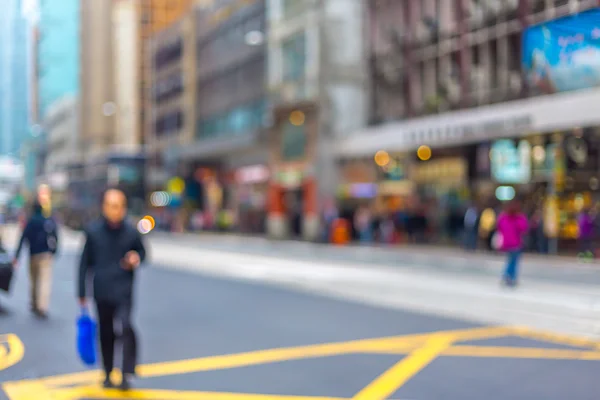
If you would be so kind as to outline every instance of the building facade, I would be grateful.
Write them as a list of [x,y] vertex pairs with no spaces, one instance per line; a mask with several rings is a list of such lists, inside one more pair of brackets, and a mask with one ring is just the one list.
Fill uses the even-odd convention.
[[140,120],[142,101],[140,97],[141,73],[140,67],[141,61],[140,54],[137,50],[141,47],[139,31],[139,23],[140,17],[137,2],[133,0],[120,0],[115,2],[112,11],[112,16],[114,63],[114,81],[115,93],[114,102],[116,106],[115,115],[115,135],[112,147],[135,154],[141,152],[141,142],[139,134],[141,126]]
[[62,207],[67,206],[67,202],[66,191],[68,187],[69,179],[68,173],[69,169],[72,165],[73,155],[79,151],[80,147],[78,144],[79,135],[78,134],[79,129],[78,119],[79,115],[78,102],[78,97],[74,95],[69,96],[65,95],[59,100],[53,102],[50,108],[47,108],[43,126],[43,129],[46,134],[46,142],[48,150],[48,155],[45,160],[44,173],[40,178],[38,184],[45,183],[51,187],[53,196],[52,203],[54,207]]
[[[267,153],[264,149],[265,116],[267,108],[265,81],[266,61],[266,47],[263,39],[266,26],[266,13],[264,1],[216,1],[196,9],[193,32],[185,30],[186,20],[166,30],[155,40],[154,57],[154,76],[155,88],[153,129],[157,142],[167,145],[166,157],[170,175],[178,175],[186,180],[186,202],[191,210],[204,211],[216,219],[218,214],[225,212],[237,214],[239,222],[247,217],[240,215],[240,209],[260,209],[266,198]],[[255,199],[251,207],[246,207],[249,197]],[[247,171],[259,171],[258,175]]]
[[178,165],[174,156],[174,151],[180,146],[192,143],[195,132],[195,113],[196,93],[195,88],[196,62],[195,13],[190,13],[165,29],[155,35],[150,43],[150,59],[145,62],[152,66],[149,79],[153,82],[146,122],[148,136],[145,140],[150,156],[147,180],[150,186],[157,190],[162,190],[170,176],[177,174]]
[[270,166],[273,173],[270,192],[269,231],[272,236],[282,237],[294,235],[313,240],[320,235],[320,212],[323,204],[335,196],[337,177],[333,152],[339,140],[365,124],[367,119],[367,95],[368,81],[364,32],[364,2],[347,0],[269,0],[268,42],[269,54],[268,85],[273,115],[270,133]]
[[146,129],[147,121],[151,117],[148,113],[152,105],[152,87],[151,83],[152,77],[152,68],[149,42],[154,35],[170,26],[188,13],[192,12],[194,0],[142,0],[136,2],[139,8],[139,45],[138,49],[139,69],[139,90],[140,96],[139,101],[141,105],[138,124],[141,129],[138,131],[139,141],[144,142],[149,133]]
[[44,118],[47,110],[55,101],[59,101],[65,96],[71,97],[79,93],[79,85],[80,45],[79,41],[80,25],[80,0],[46,0],[39,3],[38,35],[36,48],[37,54],[37,75],[38,107],[40,119]]
[[[442,221],[446,211],[460,213],[461,206],[473,200],[485,207],[496,207],[499,202],[523,194],[526,210],[544,210],[548,237],[572,238],[574,216],[583,207],[593,205],[597,198],[597,157],[599,117],[593,106],[600,98],[600,66],[598,62],[600,30],[600,3],[595,0],[521,0],[497,2],[445,1],[424,0],[388,1],[369,1],[367,40],[370,44],[370,68],[371,78],[370,125],[338,143],[337,155],[345,166],[360,163],[373,173],[347,175],[345,183],[356,188],[370,187],[356,196],[377,203],[387,212],[429,206],[432,220]],[[579,209],[571,206],[558,210],[566,204],[580,204]],[[432,204],[452,204],[447,207],[437,207]],[[554,216],[560,213],[563,217],[560,223]]]
[[0,55],[0,154],[18,156],[22,144],[27,138],[29,131],[29,86],[28,63],[29,50],[27,45],[29,33],[29,24],[22,12],[22,5],[20,0],[10,0],[3,3],[3,10],[0,14]]
[[80,120],[82,155],[87,162],[95,157],[103,157],[114,141],[116,113],[115,96],[113,29],[113,3],[109,1],[102,1],[98,2],[82,2],[80,9],[81,20],[80,41]]

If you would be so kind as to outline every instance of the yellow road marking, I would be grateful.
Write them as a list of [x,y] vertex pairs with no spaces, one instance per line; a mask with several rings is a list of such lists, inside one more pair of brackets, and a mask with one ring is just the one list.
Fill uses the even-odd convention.
[[[237,368],[276,362],[313,358],[327,357],[346,354],[387,352],[392,354],[395,349],[404,349],[411,350],[428,340],[432,335],[451,334],[464,340],[473,340],[480,337],[501,337],[512,333],[511,328],[499,327],[485,327],[450,331],[424,333],[384,338],[366,339],[344,342],[322,344],[285,348],[280,348],[225,355],[213,356],[143,365],[138,368],[138,375],[143,378],[191,373],[204,371]],[[82,385],[94,383],[101,379],[101,374],[97,371],[82,372],[40,379],[44,384],[53,386]]]
[[[600,344],[589,340],[536,332],[521,328],[497,327],[477,328],[423,333],[400,336],[284,348],[280,348],[143,365],[138,368],[140,378],[148,378],[215,370],[231,369],[276,362],[352,354],[394,354],[407,356],[361,391],[355,398],[369,400],[385,399],[439,356],[581,360],[600,360],[600,351],[593,351],[589,348],[600,350]],[[5,383],[2,387],[11,400],[37,400],[41,399],[74,400],[84,397],[103,399],[118,399],[113,392],[94,388],[101,380],[100,371],[88,371],[39,379]],[[252,395],[248,394],[137,390],[124,398],[145,399],[178,399],[253,400],[304,400],[308,397]],[[586,348],[579,350],[459,345],[454,343],[503,337],[520,336],[537,340],[543,340]],[[10,342],[8,356],[22,358],[24,349],[16,336],[7,335],[0,338]],[[0,356],[0,364],[9,358]],[[115,378],[120,379],[116,371]]]
[[62,400],[59,392],[55,392],[49,389],[47,386],[40,382],[32,381],[26,381],[22,382],[11,382],[3,384],[2,388],[10,400],[16,399],[17,400],[39,400],[43,399]]
[[355,400],[384,400],[395,393],[400,387],[420,371],[428,365],[450,346],[454,339],[451,335],[441,335],[433,337],[422,346],[411,353],[404,359],[389,369],[352,398]]
[[16,335],[12,334],[8,334],[6,335],[0,335],[0,371],[8,368],[16,364],[22,360],[25,351],[24,346],[20,339]]
[[[534,359],[580,360],[582,361],[589,360],[591,361],[600,360],[600,351],[559,349],[549,348],[488,346],[454,345],[445,350],[440,356],[448,357],[499,358]],[[376,351],[371,353],[376,354],[383,354],[388,355],[392,354],[399,355],[406,355],[411,353],[402,347],[391,351]]]
[[479,346],[462,346],[453,346],[445,350],[441,355],[446,356],[471,357],[498,358],[533,359],[577,360],[600,360],[600,352],[596,351],[584,351],[544,348],[497,347]]
[[535,331],[526,327],[514,327],[515,334],[523,338],[564,345],[575,347],[591,347],[600,350],[600,342],[589,339],[569,336],[555,333],[540,331]]
[[82,398],[91,398],[101,400],[107,399],[114,400],[120,399],[143,400],[162,400],[166,399],[173,400],[346,400],[341,398],[325,397],[291,396],[237,393],[180,391],[158,390],[133,390],[126,393],[114,390],[104,390],[94,387],[78,387],[80,388],[65,389],[61,390],[60,400],[78,400]]

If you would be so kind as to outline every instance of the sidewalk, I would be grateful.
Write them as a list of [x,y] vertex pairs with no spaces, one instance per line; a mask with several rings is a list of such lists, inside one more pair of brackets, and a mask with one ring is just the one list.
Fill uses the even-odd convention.
[[168,241],[155,237],[151,242],[154,265],[161,268],[182,270],[206,275],[280,286],[360,303],[383,307],[404,309],[443,316],[469,320],[479,323],[524,326],[539,330],[557,332],[600,339],[600,286],[582,283],[547,282],[536,279],[527,279],[515,290],[500,287],[496,276],[448,273],[425,268],[412,268],[401,259],[395,267],[365,262],[330,261],[319,258],[299,259],[270,254],[224,251],[208,247],[190,246],[180,239]]
[[[230,233],[201,232],[197,233],[170,233],[156,232],[151,235],[167,239],[174,238],[202,246],[216,243],[232,246],[231,251],[236,251],[235,247],[239,246],[239,250],[243,252],[254,250],[249,246],[259,246],[264,249],[272,250],[278,248],[283,253],[290,255],[288,250],[317,252],[321,254],[326,253],[337,258],[345,256],[357,261],[402,262],[460,268],[475,265],[479,268],[496,270],[504,266],[505,258],[503,254],[486,251],[468,252],[460,248],[447,246],[403,244],[390,246],[349,244],[345,246],[338,246],[330,244],[307,242],[295,240],[283,240],[271,239],[264,237]],[[600,260],[580,260],[574,257],[525,253],[522,260],[522,267],[544,270],[553,269],[575,271],[597,271],[600,275]],[[440,259],[444,260],[441,266]]]

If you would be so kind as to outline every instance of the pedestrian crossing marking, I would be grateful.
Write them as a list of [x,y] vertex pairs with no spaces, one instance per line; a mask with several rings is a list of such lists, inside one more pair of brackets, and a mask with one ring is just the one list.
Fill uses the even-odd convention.
[[[467,329],[431,332],[389,337],[358,340],[262,350],[248,352],[142,365],[137,370],[139,377],[143,379],[239,368],[294,360],[313,359],[352,354],[383,354],[405,356],[399,362],[383,373],[357,394],[353,400],[367,399],[372,400],[388,398],[413,377],[439,357],[463,357],[600,361],[600,342],[591,340],[534,331],[520,327],[479,327]],[[189,399],[200,400],[341,400],[336,398],[232,393],[222,393],[136,389],[125,394],[112,390],[102,390],[99,386],[102,377],[100,371],[87,371],[64,375],[5,383],[2,387],[11,400],[27,400],[50,399],[64,400],[95,399],[135,399],[156,400],[160,399],[185,400]],[[571,346],[577,349],[567,349],[472,345],[473,341],[508,337],[513,336]],[[114,377],[117,382],[119,377],[117,372]]]
[[24,355],[24,346],[19,337],[13,334],[7,334],[3,335],[0,335],[0,371],[4,370],[16,364],[21,361]]

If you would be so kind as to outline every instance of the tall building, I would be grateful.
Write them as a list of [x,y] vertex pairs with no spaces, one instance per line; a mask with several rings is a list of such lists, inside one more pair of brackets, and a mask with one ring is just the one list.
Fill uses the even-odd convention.
[[135,0],[119,0],[114,2],[113,11],[113,39],[115,92],[116,118],[115,135],[113,141],[113,145],[136,154],[141,151],[140,130],[140,113],[142,104],[140,96],[140,55],[137,49],[141,48],[139,32],[139,9]]
[[0,17],[0,73],[0,155],[17,155],[29,132],[29,90],[28,59],[29,51],[26,45],[28,36],[28,23],[22,12],[20,0],[8,0],[3,2]]
[[37,181],[52,185],[53,194],[65,193],[67,178],[67,170],[73,162],[77,162],[79,133],[78,118],[78,98],[80,86],[79,76],[80,70],[80,0],[48,0],[37,3],[37,20],[34,39],[35,58],[33,66],[34,110],[35,117],[32,124],[41,126],[40,136],[33,139],[34,144],[37,149],[36,158],[38,162],[37,171]]
[[193,141],[195,135],[196,95],[196,33],[196,13],[190,13],[177,22],[155,34],[149,44],[150,58],[146,63],[152,66],[150,76],[152,83],[149,112],[146,119],[147,129],[146,145],[150,156],[148,172],[148,182],[155,190],[163,190],[170,175],[177,174],[177,164],[173,155],[173,150],[181,145],[188,147]]
[[154,31],[179,18],[187,9],[190,1],[168,0],[110,0],[81,2],[81,28],[80,119],[81,134],[80,140],[83,168],[76,174],[78,183],[73,191],[78,203],[85,207],[94,202],[95,195],[107,185],[120,185],[130,196],[132,209],[142,210],[145,194],[143,173],[145,160],[143,129],[144,111],[148,94],[144,58],[145,50],[144,41]]
[[80,35],[80,0],[47,0],[40,2],[38,28],[37,59],[38,71],[37,69],[38,79],[37,86],[38,92],[39,112],[42,122],[48,108],[55,102],[66,96],[70,97],[77,96],[79,91],[79,83],[80,45],[79,41]]
[[278,237],[292,235],[314,240],[320,233],[320,211],[325,203],[333,200],[337,191],[337,180],[334,153],[338,140],[363,126],[367,120],[367,95],[368,81],[364,32],[364,2],[352,0],[269,0],[268,47],[268,83],[272,113],[272,125],[269,138],[271,179],[268,224],[270,234]]
[[94,156],[103,157],[114,140],[115,130],[115,93],[113,35],[112,13],[113,7],[112,1],[85,1],[81,3],[80,12],[81,27],[80,32],[80,130],[80,138],[82,149],[82,155],[90,162]]
[[223,209],[236,212],[241,219],[253,209],[262,214],[268,193],[268,178],[267,123],[268,99],[266,84],[267,53],[266,40],[266,4],[264,0],[220,0],[198,7],[193,20],[186,19],[154,36],[152,50],[153,106],[149,124],[153,133],[153,141],[165,154],[163,166],[171,176],[177,174],[186,180],[186,205],[216,214]]
[[139,17],[140,15],[139,43],[140,45],[138,49],[139,59],[140,104],[142,105],[138,123],[140,128],[139,137],[143,142],[149,133],[144,131],[147,118],[147,111],[151,105],[150,97],[151,89],[151,65],[148,61],[151,57],[148,52],[150,38],[155,34],[168,27],[187,13],[191,12],[195,1],[193,0],[141,0],[137,2],[140,8]]

